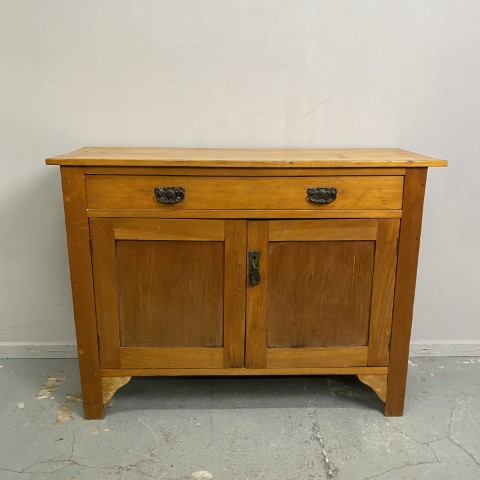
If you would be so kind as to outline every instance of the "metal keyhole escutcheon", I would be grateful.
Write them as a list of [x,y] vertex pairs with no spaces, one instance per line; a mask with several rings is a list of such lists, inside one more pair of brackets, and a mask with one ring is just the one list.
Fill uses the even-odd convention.
[[260,257],[260,251],[251,251],[248,253],[249,263],[249,274],[248,278],[250,286],[254,286],[260,283],[259,263]]

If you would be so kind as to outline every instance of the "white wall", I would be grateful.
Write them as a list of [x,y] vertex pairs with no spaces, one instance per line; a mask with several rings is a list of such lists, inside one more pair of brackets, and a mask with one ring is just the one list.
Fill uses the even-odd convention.
[[73,343],[74,335],[59,175],[56,167],[45,167],[43,158],[87,145],[261,146],[396,146],[450,160],[449,168],[429,171],[415,313],[414,340],[418,342],[480,342],[480,244],[480,163],[477,157],[480,147],[479,115],[480,107],[480,3],[474,0],[335,0],[321,1],[131,0],[0,0],[0,341],[27,344],[47,342]]

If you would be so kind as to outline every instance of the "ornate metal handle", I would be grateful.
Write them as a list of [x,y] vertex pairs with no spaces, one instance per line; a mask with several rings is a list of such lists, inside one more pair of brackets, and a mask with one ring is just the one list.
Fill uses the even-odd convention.
[[185,189],[182,187],[155,187],[154,191],[156,199],[159,203],[168,204],[172,204],[180,202],[184,199],[185,195]]
[[249,263],[249,270],[248,281],[250,286],[258,285],[260,282],[259,264],[260,256],[260,251],[248,251]]
[[322,204],[327,204],[332,202],[336,199],[337,193],[337,189],[333,187],[311,187],[307,188],[307,192],[308,200],[313,203]]

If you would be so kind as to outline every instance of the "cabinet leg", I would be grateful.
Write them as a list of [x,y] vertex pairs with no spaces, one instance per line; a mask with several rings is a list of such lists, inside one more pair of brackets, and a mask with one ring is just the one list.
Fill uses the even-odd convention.
[[91,259],[85,185],[85,175],[82,167],[61,167],[62,185],[64,197],[64,204],[70,271],[78,354],[84,410],[84,418],[89,419],[100,419],[104,417],[97,336],[95,305]]
[[81,379],[84,416],[85,419],[103,419],[105,415],[104,412],[104,404],[102,398],[102,378],[98,375],[94,375],[82,372],[82,364],[80,364]]
[[427,172],[427,168],[413,168],[407,170],[404,187],[404,203],[401,223],[396,276],[389,365],[387,398],[385,408],[385,416],[403,416],[408,364],[409,345],[412,321],[421,226],[425,185]]
[[391,374],[388,375],[388,394],[386,400],[384,412],[384,416],[402,416],[404,412],[405,393],[406,387],[406,368],[405,371],[405,375],[399,376],[395,376]]

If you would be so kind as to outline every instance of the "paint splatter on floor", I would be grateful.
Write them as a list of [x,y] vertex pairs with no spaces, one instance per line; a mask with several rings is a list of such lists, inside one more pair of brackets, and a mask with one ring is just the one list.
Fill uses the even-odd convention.
[[74,393],[67,393],[66,398],[66,403],[82,402],[82,395],[80,392],[76,392]]
[[71,407],[65,404],[60,404],[62,405],[58,405],[56,411],[57,415],[57,419],[55,425],[58,425],[73,419],[73,412]]
[[73,403],[80,402],[82,401],[82,394],[78,392],[74,393],[67,393],[65,402],[57,406],[56,412],[57,414],[57,419],[55,425],[58,425],[65,422],[73,419],[73,411],[70,405]]
[[47,377],[47,382],[43,384],[41,390],[36,394],[36,398],[39,399],[51,398],[53,393],[58,386],[62,385],[65,381],[65,377],[49,375]]
[[204,480],[213,479],[213,474],[207,471],[195,471],[197,472],[193,472],[192,475],[196,480]]

